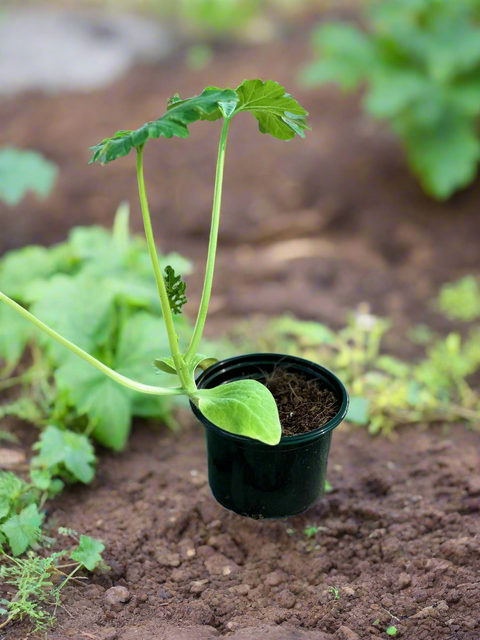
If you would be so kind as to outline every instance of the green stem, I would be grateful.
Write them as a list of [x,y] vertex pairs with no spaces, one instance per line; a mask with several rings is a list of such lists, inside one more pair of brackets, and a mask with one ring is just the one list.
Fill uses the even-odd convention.
[[222,192],[225,158],[226,146],[229,126],[231,118],[225,118],[219,144],[212,215],[212,219],[206,268],[204,286],[199,310],[193,335],[185,358],[187,363],[190,363],[197,352],[204,328],[207,316],[213,282],[221,208]]
[[145,232],[148,248],[153,268],[154,274],[171,351],[175,365],[176,370],[182,385],[185,389],[188,395],[192,395],[196,389],[194,382],[189,378],[187,369],[179,348],[178,339],[175,328],[162,270],[159,263],[151,222],[144,178],[143,163],[143,146],[137,149],[137,170],[138,188]]
[[133,380],[113,370],[59,334],[41,321],[21,306],[8,297],[4,293],[0,292],[0,300],[17,312],[62,345],[116,382],[124,386],[133,390],[152,395],[167,395],[169,396],[185,394],[185,390],[181,387],[173,388],[166,388],[147,385]]

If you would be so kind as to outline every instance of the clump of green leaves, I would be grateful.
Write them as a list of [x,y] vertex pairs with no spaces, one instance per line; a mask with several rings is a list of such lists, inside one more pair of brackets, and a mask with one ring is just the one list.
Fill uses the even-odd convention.
[[[85,569],[91,572],[97,568],[106,566],[103,561],[102,554],[105,548],[102,542],[87,536],[81,535],[77,548],[69,552],[65,550],[43,557],[31,551],[23,558],[15,558],[1,552],[3,563],[0,569],[0,579],[17,589],[15,595],[9,600],[4,599],[0,600],[0,616],[7,618],[0,624],[1,628],[14,621],[27,619],[33,626],[33,633],[40,630],[45,631],[54,623],[57,608],[61,606],[60,599],[60,592],[72,579],[79,570]],[[69,574],[62,571],[64,566],[59,563],[69,557],[74,562],[67,565],[72,570]]]
[[383,2],[372,2],[367,13],[367,32],[352,25],[334,22],[322,25],[314,32],[314,45],[319,59],[304,69],[302,76],[304,82],[313,85],[335,82],[349,92],[362,84],[366,86],[364,108],[372,117],[387,121],[403,143],[411,169],[418,177],[426,192],[441,200],[472,182],[476,174],[480,153],[478,122],[480,114],[480,47],[479,4],[470,0],[387,0]]
[[[255,329],[247,323],[238,326],[231,339],[236,344],[236,335],[242,336],[238,342],[246,352],[276,350],[283,353],[300,356],[318,362],[337,373],[351,391],[350,404],[347,419],[352,423],[368,427],[370,434],[387,433],[401,424],[464,421],[476,428],[480,419],[480,393],[469,385],[469,378],[480,369],[480,328],[474,324],[465,337],[453,332],[445,337],[438,337],[432,331],[425,346],[425,356],[416,362],[409,362],[384,353],[382,349],[383,338],[390,327],[390,321],[372,315],[365,307],[348,315],[348,325],[336,333],[319,323],[301,321],[289,316],[272,320]],[[243,336],[252,336],[252,341],[245,343]]]
[[13,147],[2,147],[0,151],[0,200],[11,206],[17,205],[30,190],[43,199],[47,197],[52,190],[57,174],[57,166],[46,159],[40,154],[34,151],[17,149]]
[[[151,362],[159,348],[169,348],[166,337],[162,340],[162,318],[145,239],[129,234],[129,205],[123,204],[118,209],[112,231],[97,226],[73,228],[67,241],[49,248],[31,246],[9,252],[0,260],[0,289],[48,323],[51,327],[93,354],[123,375],[131,375],[145,383],[155,380]],[[14,382],[23,383],[25,390],[24,396],[1,408],[0,414],[13,414],[40,425],[50,422],[89,430],[102,445],[119,450],[125,445],[133,416],[160,418],[171,424],[171,404],[166,398],[141,395],[119,386],[85,363],[78,360],[5,305],[0,305],[0,354],[6,363],[4,373],[8,374],[16,367],[28,345],[33,345],[33,364]],[[191,268],[189,262],[177,254],[170,254],[167,259],[174,268],[188,274]],[[182,285],[176,287],[174,301],[177,311],[181,312]],[[183,333],[189,325],[182,316],[176,324]]]
[[[14,310],[46,334],[37,339],[50,354],[55,365],[55,379],[64,408],[70,402],[79,414],[89,417],[93,436],[102,443],[118,450],[125,445],[132,415],[158,415],[164,397],[187,395],[210,421],[226,431],[254,438],[271,445],[277,444],[282,436],[276,401],[265,386],[255,380],[240,380],[211,389],[196,389],[195,374],[197,367],[214,359],[198,352],[207,315],[212,288],[219,224],[226,145],[230,123],[238,113],[249,112],[256,118],[260,132],[285,141],[305,136],[307,113],[279,82],[246,79],[236,90],[207,87],[200,95],[183,100],[177,95],[168,101],[166,113],[135,130],[121,130],[92,147],[92,162],[107,164],[135,150],[139,195],[148,249],[170,352],[155,359],[156,373],[175,375],[178,387],[163,387],[150,384],[152,369],[145,366],[146,357],[153,361],[155,349],[163,350],[166,340],[158,335],[161,325],[154,313],[158,306],[138,272],[145,266],[132,247],[122,217],[115,225],[112,239],[97,230],[92,238],[84,229],[72,239],[82,251],[86,267],[73,274],[52,267],[53,256],[37,251],[32,259],[38,260],[44,279],[29,282],[34,269],[22,267],[25,280],[16,273],[0,271],[0,300],[10,307],[4,314]],[[185,284],[171,263],[163,272],[155,246],[144,177],[144,146],[152,139],[189,136],[189,126],[198,121],[217,121],[223,121],[219,147],[212,213],[212,222],[204,286],[196,323],[188,348],[184,350],[173,319],[185,302]],[[22,347],[28,342],[30,327],[17,328],[7,315],[7,329]],[[11,363],[23,349],[18,348],[7,356]],[[68,262],[69,256],[59,250],[56,259]],[[115,247],[113,260],[106,256],[112,241]],[[88,363],[78,363],[65,348]],[[138,391],[147,395],[148,401],[139,399]],[[15,301],[29,305],[29,311]]]
[[456,319],[471,322],[480,318],[480,288],[477,279],[473,276],[467,276],[456,282],[445,284],[441,289],[439,295],[437,305],[440,311],[450,319]]
[[42,538],[41,529],[43,516],[38,507],[38,493],[35,488],[11,472],[0,471],[0,550],[6,546],[10,547],[12,554],[16,556],[22,554],[30,547],[37,548]]

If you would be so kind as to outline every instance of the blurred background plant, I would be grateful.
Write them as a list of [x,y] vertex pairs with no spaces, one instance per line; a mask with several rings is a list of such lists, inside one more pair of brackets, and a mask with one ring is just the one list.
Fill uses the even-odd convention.
[[313,43],[318,59],[303,69],[300,79],[311,87],[333,82],[346,91],[352,91],[360,86],[366,88],[362,106],[370,116],[387,122],[402,142],[412,171],[417,175],[426,192],[441,200],[449,198],[454,192],[470,184],[475,179],[480,153],[478,122],[480,111],[480,2],[476,0],[386,0],[371,2],[365,16],[366,28],[362,29],[353,24],[338,22],[323,23],[314,31]]

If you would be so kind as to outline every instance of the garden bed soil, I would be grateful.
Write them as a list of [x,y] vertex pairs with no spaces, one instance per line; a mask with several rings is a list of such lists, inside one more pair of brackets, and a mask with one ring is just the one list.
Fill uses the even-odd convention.
[[[337,429],[333,439],[328,476],[333,490],[306,514],[282,521],[253,521],[230,513],[214,502],[207,483],[205,450],[202,429],[191,420],[178,435],[141,426],[134,430],[129,450],[122,454],[103,453],[96,478],[91,486],[72,488],[50,506],[49,526],[65,526],[102,539],[107,546],[106,559],[112,570],[94,576],[83,586],[67,587],[57,626],[50,637],[59,639],[124,640],[208,640],[228,636],[238,640],[363,640],[386,637],[385,628],[395,625],[398,637],[407,640],[479,640],[480,631],[480,435],[455,426],[449,433],[438,428],[402,430],[401,439],[372,438],[363,430]],[[13,625],[3,637],[18,640],[26,636],[26,625]],[[108,591],[113,585],[128,589],[128,601],[115,603],[115,592]],[[308,526],[320,527],[316,536],[309,538],[302,532]]]

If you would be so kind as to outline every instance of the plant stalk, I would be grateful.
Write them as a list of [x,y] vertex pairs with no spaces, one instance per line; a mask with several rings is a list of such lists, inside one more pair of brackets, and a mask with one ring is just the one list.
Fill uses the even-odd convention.
[[163,274],[159,261],[154,238],[149,209],[144,178],[143,163],[143,146],[137,149],[137,174],[139,195],[146,238],[153,269],[166,329],[169,341],[170,347],[176,370],[182,385],[189,396],[193,395],[196,389],[194,381],[189,379],[188,372],[179,348],[178,339],[175,328]]
[[65,338],[45,324],[24,308],[0,291],[0,300],[6,304],[48,335],[75,354],[116,382],[126,387],[139,392],[151,395],[164,395],[169,396],[185,394],[186,390],[181,387],[171,388],[158,387],[144,384],[133,380],[113,370],[76,345]]
[[185,357],[187,363],[191,362],[197,351],[201,340],[207,316],[213,282],[220,219],[224,170],[226,146],[229,126],[231,117],[224,120],[219,146],[217,163],[210,235],[205,276],[201,301],[193,335]]

